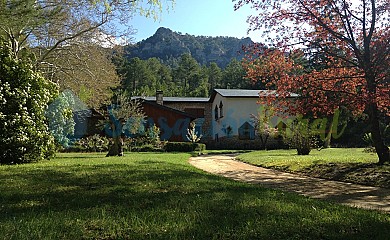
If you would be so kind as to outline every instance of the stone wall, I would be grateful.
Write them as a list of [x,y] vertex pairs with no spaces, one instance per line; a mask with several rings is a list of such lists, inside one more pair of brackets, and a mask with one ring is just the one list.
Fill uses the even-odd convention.
[[212,116],[211,107],[211,103],[205,102],[170,102],[166,101],[165,100],[164,105],[165,106],[185,112],[186,107],[187,108],[204,108],[204,121],[202,127],[202,134],[203,136],[201,142],[204,142],[208,140],[213,136],[211,136],[212,128],[211,130],[212,124],[211,126]]
[[[264,149],[263,145],[259,137],[257,136],[252,140],[242,140],[237,137],[239,136],[233,136],[231,137],[222,137],[218,139],[218,141],[214,140],[210,140],[210,139],[205,142],[207,147],[207,149],[219,149],[240,150],[259,150]],[[279,149],[286,148],[286,146],[280,138],[276,137],[269,137],[269,139],[267,140],[265,149],[271,150],[274,149]]]

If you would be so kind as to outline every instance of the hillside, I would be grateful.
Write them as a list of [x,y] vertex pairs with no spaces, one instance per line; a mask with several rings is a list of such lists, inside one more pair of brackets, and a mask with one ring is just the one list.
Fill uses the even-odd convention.
[[184,53],[189,53],[202,65],[207,65],[211,62],[216,62],[220,68],[224,68],[230,62],[232,58],[241,59],[244,55],[239,53],[243,45],[248,45],[254,42],[249,38],[240,39],[232,37],[218,37],[196,36],[175,32],[167,28],[160,27],[154,35],[144,40],[133,45],[128,45],[126,48],[126,56],[128,59],[136,57],[144,60],[153,57],[157,57],[167,64],[174,65],[176,60]]

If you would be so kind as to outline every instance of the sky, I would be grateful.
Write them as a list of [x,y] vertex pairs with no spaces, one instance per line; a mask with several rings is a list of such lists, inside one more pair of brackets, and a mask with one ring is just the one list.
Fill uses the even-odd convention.
[[159,20],[155,21],[151,18],[147,18],[140,16],[136,16],[131,20],[133,28],[138,32],[133,35],[135,43],[143,40],[153,35],[159,27],[165,27],[177,32],[198,36],[225,36],[241,38],[250,37],[253,41],[257,42],[261,41],[260,33],[252,32],[247,36],[247,32],[249,25],[246,21],[248,16],[257,13],[247,5],[234,12],[234,3],[230,0],[175,0],[176,2],[173,8],[168,11],[163,11]]

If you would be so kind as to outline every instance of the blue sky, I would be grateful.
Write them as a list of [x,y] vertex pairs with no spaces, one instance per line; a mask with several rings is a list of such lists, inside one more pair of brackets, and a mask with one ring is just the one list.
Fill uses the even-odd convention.
[[134,36],[136,43],[153,35],[159,27],[165,27],[177,32],[186,33],[197,36],[201,35],[206,36],[228,36],[240,38],[250,36],[252,40],[257,42],[261,41],[260,34],[253,32],[247,35],[248,24],[246,21],[248,16],[256,13],[248,5],[234,12],[234,4],[229,0],[176,0],[176,4],[172,10],[162,12],[161,19],[156,21],[140,16],[135,17],[131,20],[133,27],[138,31]]

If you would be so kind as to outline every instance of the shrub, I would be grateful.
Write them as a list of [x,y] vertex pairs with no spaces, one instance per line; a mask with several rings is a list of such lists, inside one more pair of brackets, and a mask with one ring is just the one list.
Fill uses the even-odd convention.
[[193,143],[199,142],[201,140],[202,136],[203,135],[198,135],[198,131],[197,133],[195,129],[196,128],[196,124],[193,122],[192,122],[187,130],[187,134],[186,136],[189,141]]
[[71,148],[77,150],[75,151],[95,152],[99,152],[108,151],[110,141],[105,136],[101,136],[97,134],[94,134],[96,135],[86,137],[79,140],[75,143],[75,148]]
[[26,60],[20,59],[16,59],[11,52],[10,48],[0,39],[0,164],[5,164],[35,162],[43,159],[47,159],[54,155],[55,149],[54,139],[50,133],[46,124],[45,111],[49,103],[58,93],[57,85],[43,78],[41,74],[33,70],[33,66]]
[[72,143],[71,137],[74,136],[75,122],[73,116],[72,106],[74,105],[74,97],[70,90],[61,93],[49,106],[45,114],[48,120],[49,124],[48,123],[49,130],[55,139],[57,144],[66,148],[70,147]]
[[147,144],[139,147],[135,147],[131,148],[131,151],[134,152],[161,152],[165,151],[161,148],[157,148],[154,146],[150,144]]
[[201,152],[205,150],[206,149],[206,145],[201,143],[183,142],[168,142],[165,146],[165,151],[170,152],[190,152],[197,151]]
[[308,122],[301,119],[297,119],[299,120],[295,120],[288,125],[286,131],[282,132],[282,135],[285,143],[292,148],[298,149],[297,150],[298,155],[309,155],[310,151],[317,146],[317,138],[318,132],[315,130],[313,130]]
[[365,133],[362,138],[362,139],[366,144],[366,146],[364,150],[363,151],[367,153],[376,153],[376,151],[374,147],[373,146],[373,142],[371,133]]
[[157,148],[161,146],[160,133],[160,128],[153,124],[153,125],[146,130],[145,135],[147,144],[150,144]]

